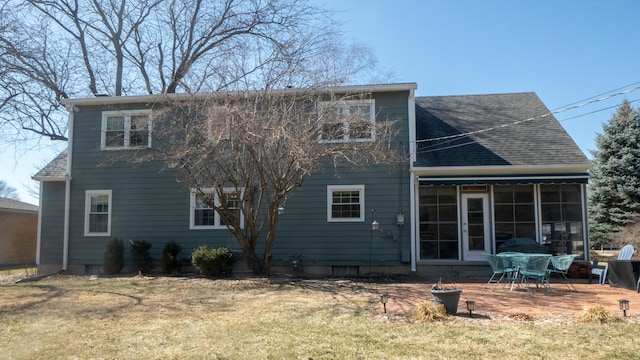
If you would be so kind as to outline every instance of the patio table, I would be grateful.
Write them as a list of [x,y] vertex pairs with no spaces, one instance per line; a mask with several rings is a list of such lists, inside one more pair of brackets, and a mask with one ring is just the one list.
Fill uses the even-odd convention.
[[[501,257],[506,258],[511,267],[515,270],[510,278],[511,282],[510,291],[512,291],[514,285],[518,279],[521,275],[521,268],[525,266],[530,261],[534,258],[547,258],[550,260],[552,256],[551,254],[537,253],[528,253],[506,252],[496,254]],[[528,283],[525,278],[525,281],[527,291],[529,290]],[[545,285],[548,287],[548,283]]]

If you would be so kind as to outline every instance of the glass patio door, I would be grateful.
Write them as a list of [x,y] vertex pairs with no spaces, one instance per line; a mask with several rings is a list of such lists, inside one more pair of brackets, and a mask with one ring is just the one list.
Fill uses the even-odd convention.
[[462,194],[462,200],[463,250],[463,259],[468,261],[471,260],[484,260],[487,258],[482,254],[490,253],[490,230],[488,204],[488,194]]

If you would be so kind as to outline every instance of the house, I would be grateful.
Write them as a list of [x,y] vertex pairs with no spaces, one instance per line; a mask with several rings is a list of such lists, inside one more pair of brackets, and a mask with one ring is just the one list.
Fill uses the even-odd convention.
[[0,198],[0,235],[0,266],[28,265],[32,265],[36,263],[36,246],[38,223],[38,206],[7,198]]
[[[553,253],[571,252],[587,257],[586,190],[589,162],[554,117],[534,93],[438,97],[414,97],[416,83],[335,87],[329,91],[340,94],[367,94],[366,98],[355,103],[347,103],[343,113],[348,114],[352,105],[370,114],[370,121],[394,120],[398,130],[396,143],[404,149],[409,161],[402,166],[372,165],[355,169],[340,167],[320,168],[287,198],[284,214],[278,220],[277,240],[273,252],[273,271],[292,272],[303,264],[305,273],[328,275],[353,275],[373,272],[418,273],[465,272],[489,268],[482,254],[497,252],[501,244],[510,238],[531,238]],[[152,257],[159,259],[163,244],[176,240],[186,255],[202,244],[240,249],[215,213],[206,223],[201,215],[207,213],[194,192],[177,182],[175,172],[158,163],[133,164],[122,161],[106,161],[109,154],[134,148],[153,147],[150,134],[134,134],[132,122],[152,116],[159,97],[151,95],[131,97],[104,97],[64,100],[69,113],[69,148],[34,176],[41,184],[41,215],[38,264],[41,272],[65,270],[75,273],[100,273],[106,243],[112,237],[149,241],[152,245]],[[109,142],[113,124],[123,136],[115,143]],[[346,135],[338,141],[351,141]]]

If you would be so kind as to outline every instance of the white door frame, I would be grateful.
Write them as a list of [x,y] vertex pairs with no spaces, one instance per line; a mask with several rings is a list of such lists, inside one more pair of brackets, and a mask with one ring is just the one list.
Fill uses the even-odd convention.
[[[461,195],[462,205],[462,250],[463,260],[468,261],[481,260],[485,260],[486,258],[485,254],[491,252],[490,245],[491,245],[490,230],[489,195],[485,193],[466,193]],[[482,199],[482,219],[484,242],[484,249],[470,249],[469,233],[468,202],[469,199]]]

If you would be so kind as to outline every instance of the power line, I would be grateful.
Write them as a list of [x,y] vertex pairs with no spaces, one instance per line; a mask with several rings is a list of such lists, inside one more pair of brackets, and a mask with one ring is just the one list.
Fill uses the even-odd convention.
[[[468,132],[459,134],[423,139],[417,139],[415,143],[430,142],[444,140],[456,139],[459,138],[504,128],[552,116],[553,114],[557,114],[572,110],[596,103],[608,100],[615,97],[627,94],[640,89],[640,85],[627,90],[602,97],[594,99],[594,97],[585,99],[589,101],[586,101],[573,103],[554,111],[544,114],[517,121],[483,129]],[[640,84],[640,82],[637,82],[633,84]],[[606,94],[612,91],[603,93]]]

